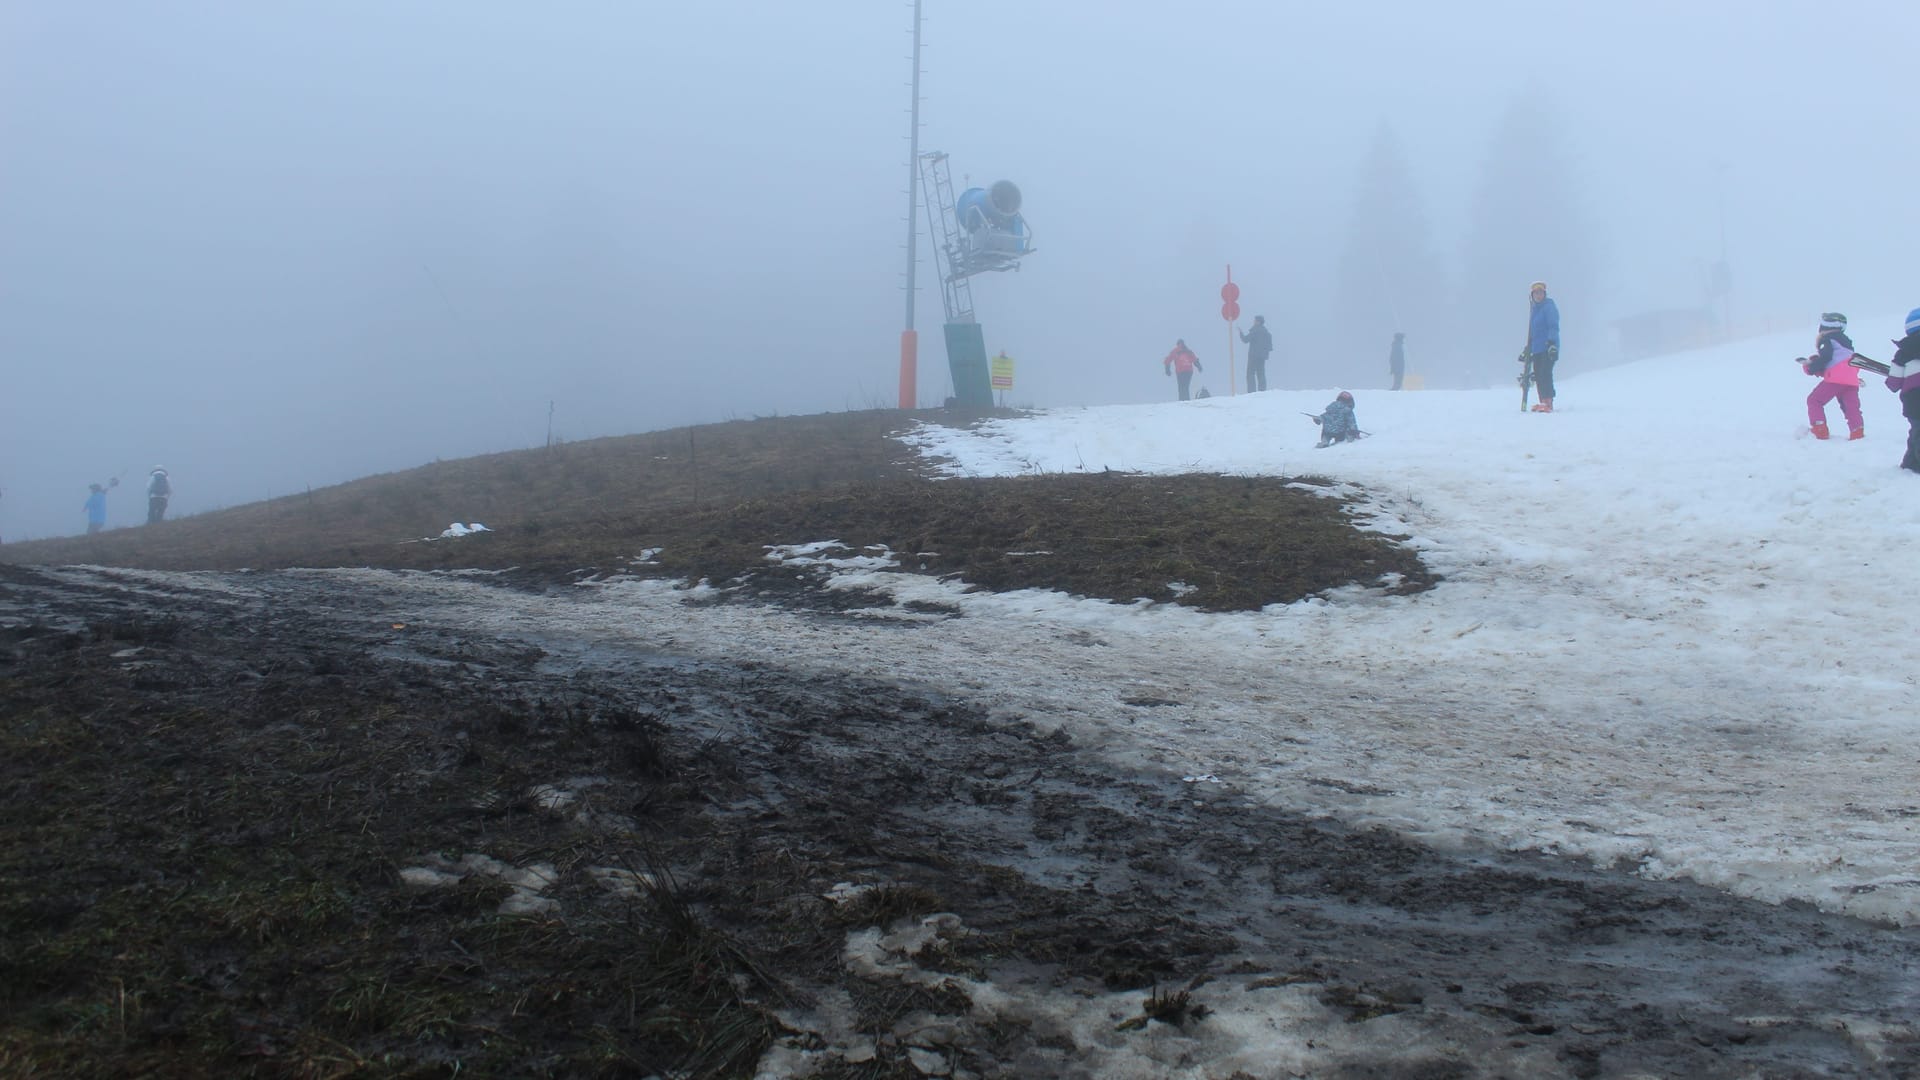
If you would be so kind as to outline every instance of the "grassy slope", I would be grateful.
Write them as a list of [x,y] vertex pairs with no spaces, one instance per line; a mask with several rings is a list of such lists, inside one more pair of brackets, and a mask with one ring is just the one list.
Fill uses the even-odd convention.
[[[536,584],[570,580],[581,572],[636,572],[728,582],[751,572],[766,581],[765,545],[832,539],[936,556],[913,563],[988,588],[1052,587],[1083,595],[1124,601],[1143,596],[1217,610],[1256,608],[1396,572],[1407,590],[1427,588],[1432,580],[1412,554],[1383,538],[1352,530],[1338,502],[1299,491],[1276,478],[1160,477],[1089,474],[935,482],[892,434],[912,418],[890,410],[739,421],[450,461],[148,527],[0,547],[0,558],[19,563],[85,563],[169,569],[216,569],[330,566],[517,568],[521,580]],[[496,531],[455,541],[419,542],[453,523],[478,520]],[[629,566],[629,559],[648,548],[662,549],[656,565]],[[1177,599],[1167,586],[1174,581],[1197,587]],[[1043,551],[1048,555],[1009,557],[1008,551]]]

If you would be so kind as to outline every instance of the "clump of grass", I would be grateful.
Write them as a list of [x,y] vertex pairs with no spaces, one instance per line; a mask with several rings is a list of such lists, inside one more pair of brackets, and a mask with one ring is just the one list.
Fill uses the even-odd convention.
[[887,883],[865,891],[833,909],[830,922],[840,926],[885,926],[901,918],[931,914],[942,910],[945,902],[936,891],[921,886]]
[[1146,1027],[1149,1023],[1158,1022],[1184,1028],[1189,1022],[1203,1019],[1212,1012],[1208,1007],[1193,1000],[1189,991],[1184,989],[1163,992],[1156,988],[1142,1003],[1142,1014],[1118,1024],[1116,1030],[1135,1030]]

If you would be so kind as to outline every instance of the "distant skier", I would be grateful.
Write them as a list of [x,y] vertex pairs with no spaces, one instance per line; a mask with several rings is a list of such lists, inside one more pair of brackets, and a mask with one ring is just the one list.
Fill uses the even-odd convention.
[[1193,373],[1197,370],[1204,370],[1197,357],[1187,346],[1183,339],[1177,339],[1175,348],[1164,359],[1164,366],[1168,376],[1177,376],[1179,400],[1184,401],[1190,400],[1190,388]]
[[1899,395],[1903,415],[1909,420],[1910,428],[1901,468],[1920,473],[1920,307],[1908,312],[1904,326],[1905,336],[1897,343],[1886,380],[1887,387]]
[[158,523],[164,519],[172,490],[167,471],[161,467],[155,467],[151,472],[147,490],[149,502],[148,524]]
[[1402,389],[1405,364],[1404,342],[1405,334],[1401,332],[1395,332],[1390,350],[1389,363],[1389,370],[1392,377],[1392,383],[1391,390],[1398,391]]
[[84,504],[83,508],[87,516],[87,534],[92,535],[100,532],[105,528],[107,512],[106,501],[107,487],[97,483],[93,483],[89,485],[90,493]]
[[1253,327],[1240,335],[1242,341],[1248,345],[1247,362],[1247,389],[1249,393],[1264,391],[1268,388],[1266,373],[1266,362],[1273,348],[1272,336],[1263,315],[1255,315]]
[[1810,426],[1815,439],[1825,440],[1830,437],[1825,412],[1826,403],[1838,397],[1843,415],[1849,426],[1849,441],[1864,439],[1864,429],[1859,400],[1860,371],[1849,363],[1853,353],[1852,343],[1845,332],[1847,321],[1845,314],[1829,311],[1821,316],[1815,353],[1799,362],[1806,373],[1822,380],[1806,398]]
[[1319,415],[1312,416],[1313,422],[1321,427],[1321,437],[1315,448],[1323,448],[1336,443],[1355,441],[1360,434],[1351,393],[1343,390]]
[[1534,281],[1530,288],[1530,310],[1527,346],[1518,359],[1524,364],[1531,358],[1534,382],[1538,389],[1538,401],[1532,408],[1533,412],[1552,413],[1555,394],[1553,370],[1557,360],[1560,334],[1557,304],[1547,296],[1547,289],[1544,281]]

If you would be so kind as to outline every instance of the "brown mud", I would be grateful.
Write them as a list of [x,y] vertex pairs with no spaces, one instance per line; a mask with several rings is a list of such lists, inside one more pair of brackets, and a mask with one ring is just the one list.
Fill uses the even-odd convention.
[[1380,831],[1356,832],[1182,777],[1128,772],[1078,747],[1038,716],[1008,721],[920,687],[828,680],[768,667],[611,652],[584,639],[498,637],[427,617],[400,625],[376,579],[307,573],[161,574],[0,566],[0,1074],[23,1076],[752,1076],[757,1063],[831,1076],[1906,1076],[1920,1074],[1910,1022],[1920,1001],[1920,934],[1537,857],[1433,851]]

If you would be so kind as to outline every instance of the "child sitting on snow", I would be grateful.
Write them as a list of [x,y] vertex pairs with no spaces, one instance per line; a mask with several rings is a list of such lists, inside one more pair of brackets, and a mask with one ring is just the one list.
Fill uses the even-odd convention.
[[1332,444],[1355,440],[1360,434],[1354,410],[1354,399],[1348,391],[1341,391],[1335,400],[1326,407],[1322,414],[1312,417],[1313,421],[1321,427],[1321,438],[1315,448],[1323,448]]
[[1890,363],[1885,385],[1900,396],[1903,415],[1909,420],[1910,428],[1901,467],[1920,473],[1920,307],[1908,313],[1904,324],[1905,336],[1896,343],[1896,351]]
[[1818,377],[1822,380],[1806,398],[1811,429],[1815,439],[1828,440],[1829,432],[1825,415],[1825,404],[1838,396],[1843,414],[1849,426],[1849,441],[1865,438],[1859,400],[1860,372],[1848,362],[1853,355],[1852,343],[1844,331],[1848,321],[1843,314],[1830,312],[1821,315],[1816,354],[1799,362],[1807,374]]

